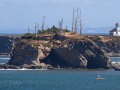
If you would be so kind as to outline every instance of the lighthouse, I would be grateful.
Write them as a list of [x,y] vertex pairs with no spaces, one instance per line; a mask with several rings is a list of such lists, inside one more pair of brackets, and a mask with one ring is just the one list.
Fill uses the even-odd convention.
[[120,28],[119,23],[116,23],[114,29],[110,31],[109,32],[110,35],[115,36],[120,36]]
[[120,24],[116,23],[115,28],[118,32],[120,28],[119,29],[119,25]]

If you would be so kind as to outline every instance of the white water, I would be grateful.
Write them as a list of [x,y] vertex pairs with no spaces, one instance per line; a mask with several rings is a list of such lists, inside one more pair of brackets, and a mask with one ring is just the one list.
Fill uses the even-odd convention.
[[42,71],[47,70],[49,69],[0,69],[0,72],[2,70],[6,70],[11,71],[9,70],[21,71],[27,71],[36,70],[40,71],[44,70]]
[[4,57],[0,58],[0,59],[9,60],[11,58],[5,58]]

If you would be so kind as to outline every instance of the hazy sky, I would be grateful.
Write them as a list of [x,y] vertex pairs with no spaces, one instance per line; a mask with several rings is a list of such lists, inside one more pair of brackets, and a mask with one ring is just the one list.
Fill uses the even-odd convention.
[[54,25],[58,26],[58,21],[62,18],[64,18],[64,26],[68,25],[67,26],[71,29],[72,15],[72,8],[74,7],[72,6],[81,8],[82,13],[82,17],[85,29],[86,28],[90,28],[109,27],[113,27],[116,22],[120,23],[120,9],[119,11],[120,5],[120,0],[0,0],[0,33],[4,33],[8,32],[15,33],[22,33],[27,31],[28,25],[33,32],[35,23],[39,23],[41,28],[42,19],[44,15],[46,18],[45,17],[46,26],[50,27],[50,26]]

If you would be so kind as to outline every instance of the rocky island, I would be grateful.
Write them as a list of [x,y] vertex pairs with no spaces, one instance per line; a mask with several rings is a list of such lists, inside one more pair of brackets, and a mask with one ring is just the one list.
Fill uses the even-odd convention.
[[104,49],[100,49],[102,48],[90,37],[82,35],[69,32],[64,32],[66,33],[46,34],[40,34],[40,35],[36,37],[32,37],[29,35],[21,37],[21,40],[14,45],[13,48],[11,55],[10,54],[11,58],[7,64],[4,64],[0,65],[1,70],[3,68],[7,69],[8,68],[14,69],[23,68],[34,69],[49,68],[47,69],[56,68],[70,68],[72,69],[77,68],[86,69],[84,68],[91,69],[102,68],[107,69],[112,68],[112,66],[111,61],[108,55]]

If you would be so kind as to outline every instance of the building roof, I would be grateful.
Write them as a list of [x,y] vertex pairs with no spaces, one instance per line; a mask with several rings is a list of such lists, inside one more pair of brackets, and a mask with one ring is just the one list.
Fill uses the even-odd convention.
[[111,32],[116,32],[120,30],[112,29],[114,30],[108,31]]

